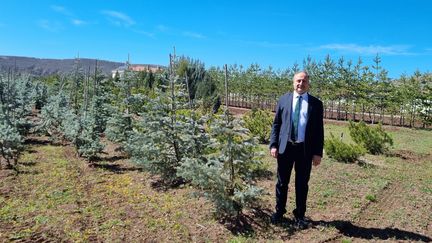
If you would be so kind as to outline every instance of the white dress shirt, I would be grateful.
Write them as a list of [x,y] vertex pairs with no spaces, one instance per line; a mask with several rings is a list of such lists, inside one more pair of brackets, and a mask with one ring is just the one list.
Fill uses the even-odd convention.
[[[300,109],[298,129],[298,134],[297,143],[304,142],[305,138],[305,133],[307,120],[308,102],[308,93],[306,92],[301,95],[302,97],[301,109]],[[299,98],[300,94],[294,91],[293,94],[292,109],[291,116],[291,120],[292,120],[295,108],[296,105]]]

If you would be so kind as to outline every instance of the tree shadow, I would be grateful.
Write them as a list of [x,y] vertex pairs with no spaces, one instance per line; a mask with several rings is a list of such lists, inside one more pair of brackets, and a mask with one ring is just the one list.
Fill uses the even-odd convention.
[[[98,163],[94,161],[91,161],[93,162],[88,165],[91,167],[101,169],[112,172],[116,174],[122,174],[124,173],[136,171],[141,172],[143,171],[143,169],[139,167],[131,167],[125,166],[121,164],[115,163]],[[119,159],[115,159],[114,161],[118,160]],[[104,160],[102,161],[106,161],[108,160]]]
[[264,179],[268,180],[273,179],[274,175],[274,174],[271,170],[265,169],[260,169],[253,171],[253,172],[252,176],[256,179]]
[[185,184],[186,184],[186,181],[185,180],[181,178],[177,178],[169,180],[158,177],[159,178],[153,178],[153,180],[151,183],[151,187],[157,191],[162,192],[169,191],[167,190],[175,189],[179,188]]
[[[348,221],[339,220],[329,221],[317,221],[309,220],[309,228],[326,227],[335,227],[339,232],[339,234],[348,237],[369,240],[384,240],[407,241],[411,241],[432,242],[432,238],[424,235],[396,228],[369,228],[355,225]],[[254,209],[248,214],[240,214],[238,217],[229,219],[224,219],[220,221],[229,230],[235,235],[254,235],[256,231],[263,232],[270,232],[272,227],[270,220],[270,216],[272,212],[267,209]],[[289,240],[292,235],[301,230],[296,228],[293,219],[284,218],[276,224],[278,227],[282,227],[285,233],[282,237],[282,240]]]
[[26,167],[35,166],[37,163],[33,161],[22,161],[24,162],[19,162],[19,165],[21,165]]
[[371,163],[370,163],[366,160],[362,159],[358,159],[357,164],[359,166],[363,168],[377,168],[377,166]]
[[92,162],[115,162],[129,158],[126,156],[119,156],[115,155],[117,156],[105,157],[96,157],[92,159]]
[[41,173],[40,171],[36,170],[25,170],[17,169],[17,175],[36,175]]
[[334,221],[312,221],[313,226],[331,226],[336,228],[339,232],[341,234],[348,237],[359,238],[369,240],[375,240],[379,239],[382,240],[395,240],[402,241],[400,240],[416,241],[431,242],[432,240],[430,237],[416,233],[403,230],[396,228],[371,228],[363,227],[355,225],[348,221],[336,220]]
[[432,159],[432,154],[418,153],[408,150],[400,149],[398,150],[391,151],[386,154],[386,156],[391,157],[396,157],[410,162],[414,162],[418,161],[427,160],[429,155]]
[[[272,231],[273,225],[270,220],[272,212],[271,210],[262,208],[255,207],[250,210],[247,214],[239,214],[237,217],[220,219],[220,222],[229,230],[235,235],[241,235],[246,236],[251,235],[255,235],[256,232],[267,232]],[[294,221],[285,217],[276,224],[279,228],[280,227],[284,228],[284,232],[286,232],[288,237],[294,234],[294,233],[299,230],[294,227]],[[288,240],[288,238],[282,240]]]
[[[0,164],[0,170],[6,173],[3,175],[4,177],[13,176],[23,175],[27,174],[32,175],[40,174],[41,172],[37,170],[28,169],[27,167],[29,166],[33,166],[37,163],[33,162],[20,162],[19,164],[15,165],[8,165],[4,166]],[[1,176],[0,179],[1,181]]]
[[27,145],[46,145],[51,144],[53,143],[46,139],[43,139],[35,137],[29,137],[25,139],[24,144]]
[[220,220],[220,224],[221,223],[230,231],[235,235],[239,235],[248,236],[253,235],[255,231],[252,225],[254,219],[252,219],[246,215],[242,214],[241,214],[236,217],[230,218],[224,218]]

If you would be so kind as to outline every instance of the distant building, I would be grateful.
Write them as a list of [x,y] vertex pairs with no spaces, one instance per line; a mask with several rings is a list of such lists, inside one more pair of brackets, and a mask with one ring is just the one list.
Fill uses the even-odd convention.
[[151,64],[132,64],[128,65],[124,65],[112,70],[112,77],[114,78],[118,72],[119,77],[123,77],[126,70],[137,72],[141,71],[150,72],[154,73],[163,71],[165,68],[164,66]]

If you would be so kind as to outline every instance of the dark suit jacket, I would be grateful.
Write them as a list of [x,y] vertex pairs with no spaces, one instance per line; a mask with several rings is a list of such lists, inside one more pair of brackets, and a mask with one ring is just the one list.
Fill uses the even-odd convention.
[[[312,159],[312,155],[317,155],[322,156],[323,152],[324,137],[323,114],[323,105],[321,101],[308,93],[308,104],[307,121],[305,135],[305,155],[307,159]],[[276,112],[272,128],[270,140],[270,148],[277,148],[279,154],[283,154],[285,150],[290,137],[292,128],[291,116],[293,93],[287,93],[280,98],[276,108]]]

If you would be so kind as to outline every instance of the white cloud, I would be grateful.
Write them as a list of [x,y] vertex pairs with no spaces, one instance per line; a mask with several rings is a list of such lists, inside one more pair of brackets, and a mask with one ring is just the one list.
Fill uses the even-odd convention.
[[151,38],[155,38],[155,34],[150,32],[139,30],[132,30],[135,32],[146,36]]
[[76,26],[80,26],[88,24],[89,23],[85,21],[77,18],[75,14],[74,14],[63,6],[55,5],[51,5],[50,8],[54,11],[68,17],[71,24],[75,25]]
[[73,16],[73,14],[68,10],[64,7],[62,6],[56,5],[52,5],[50,6],[53,11],[60,13],[64,15],[71,16]]
[[183,35],[184,36],[198,39],[202,39],[206,38],[205,36],[199,33],[192,32],[186,31],[182,33]]
[[62,29],[63,29],[63,25],[60,22],[56,21],[43,20],[39,20],[37,23],[38,26],[48,31],[52,32],[56,32]]
[[161,24],[156,26],[157,30],[162,31],[160,32],[165,32],[169,30],[170,29],[166,26]]
[[373,45],[363,46],[356,44],[343,44],[336,43],[332,44],[328,44],[319,46],[318,49],[325,49],[344,52],[347,53],[355,53],[367,55],[374,55],[378,53],[380,54],[393,55],[413,55],[415,53],[409,52],[410,46],[406,45],[393,45],[387,46]]
[[73,25],[78,26],[86,25],[88,23],[84,21],[79,19],[72,19],[71,21]]
[[102,13],[103,14],[107,16],[112,23],[118,26],[122,26],[127,27],[131,26],[135,24],[135,22],[132,18],[125,14],[121,12],[109,10],[103,10]]

